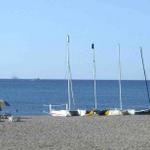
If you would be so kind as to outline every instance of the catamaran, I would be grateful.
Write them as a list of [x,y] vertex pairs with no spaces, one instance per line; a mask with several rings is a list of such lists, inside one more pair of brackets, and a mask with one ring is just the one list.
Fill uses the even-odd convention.
[[88,111],[87,112],[86,116],[87,114],[87,116],[91,116],[95,114],[96,114],[97,110],[97,96],[96,81],[96,67],[95,52],[95,46],[93,42],[91,45],[91,48],[93,56],[93,87],[94,101],[94,110]]
[[119,68],[119,81],[118,79],[119,83],[118,81],[119,85],[119,100],[120,108],[119,109],[115,108],[117,109],[110,109],[105,112],[105,115],[109,116],[110,115],[122,115],[122,91],[121,78],[121,74],[122,76],[121,71],[121,66],[120,51],[120,44],[118,44],[119,56],[118,66]]
[[[63,117],[70,116],[84,116],[86,114],[86,110],[84,110],[76,109],[78,110],[72,109],[72,105],[75,105],[74,95],[72,81],[71,67],[70,64],[70,37],[71,36],[67,35],[67,82],[68,90],[67,88],[68,92],[68,103],[64,104],[56,105],[51,105],[53,104],[48,105],[49,107],[49,114],[52,116],[63,116],[61,117],[65,116]],[[57,110],[53,109],[53,107],[59,107],[61,106],[65,106],[65,109]]]
[[119,60],[118,58],[119,62],[118,60],[119,74],[119,78],[118,82],[119,86],[119,104],[120,108],[119,109],[115,108],[117,109],[111,109],[105,112],[105,115],[131,115],[135,114],[135,110],[133,109],[131,109],[123,110],[122,99],[122,81],[121,83],[122,77],[121,63],[120,50],[120,44],[118,44],[118,50],[119,54],[118,52]]
[[96,114],[101,115],[108,115],[106,116],[111,115],[120,115],[122,114],[121,109],[122,111],[122,102],[121,87],[121,68],[120,53],[120,44],[119,47],[119,68],[120,72],[119,85],[119,89],[120,105],[120,109],[110,109],[102,110],[98,110],[97,101],[97,96],[96,81],[96,67],[95,52],[95,47],[93,42],[91,45],[91,48],[93,52],[93,85],[94,89],[93,87],[94,91],[93,90],[94,94],[94,110],[90,111],[87,115],[92,115]]
[[[147,97],[150,104],[150,99],[149,88],[147,80],[146,72],[144,62],[143,54],[142,47],[140,47],[141,60],[142,62],[143,70],[145,81],[146,88],[147,92]],[[135,114],[140,115],[145,115],[150,114],[150,105],[149,108],[143,110],[137,111],[136,110]]]

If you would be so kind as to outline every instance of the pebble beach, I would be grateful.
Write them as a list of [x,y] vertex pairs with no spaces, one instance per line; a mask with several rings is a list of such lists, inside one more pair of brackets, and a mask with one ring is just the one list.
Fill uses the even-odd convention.
[[22,117],[20,122],[10,122],[6,119],[4,122],[0,122],[0,149],[3,150],[150,150],[150,117],[147,115],[136,115],[134,116],[112,116],[104,117],[106,116],[83,117],[61,117],[39,116],[34,116]]

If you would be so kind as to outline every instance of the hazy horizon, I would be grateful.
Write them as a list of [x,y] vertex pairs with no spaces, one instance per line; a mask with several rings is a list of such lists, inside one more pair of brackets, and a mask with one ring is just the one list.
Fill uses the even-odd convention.
[[[13,78],[0,78],[0,80],[34,80],[32,81],[37,80],[69,80],[66,78],[23,78],[15,77],[17,78],[11,77]],[[123,79],[120,81],[146,81],[143,79]],[[98,81],[119,81],[119,79],[95,79]],[[85,78],[86,79],[78,78],[72,78],[72,80],[81,80],[85,81],[83,80],[93,81],[93,79],[89,79]],[[149,82],[150,80],[146,80]]]

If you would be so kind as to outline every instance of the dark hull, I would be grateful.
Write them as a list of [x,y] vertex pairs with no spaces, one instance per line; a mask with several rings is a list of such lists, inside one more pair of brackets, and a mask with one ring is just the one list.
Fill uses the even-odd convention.
[[78,111],[74,110],[70,110],[72,111],[69,111],[71,117],[72,116],[80,116]]
[[150,109],[144,109],[146,110],[137,111],[136,110],[135,115],[150,115]]
[[95,112],[97,115],[104,116],[105,114],[108,110],[108,109],[104,110],[95,110]]

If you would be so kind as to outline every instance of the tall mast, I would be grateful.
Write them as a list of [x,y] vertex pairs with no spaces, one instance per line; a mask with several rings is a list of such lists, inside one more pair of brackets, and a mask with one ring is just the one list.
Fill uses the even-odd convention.
[[147,94],[149,102],[150,104],[150,100],[149,89],[147,81],[147,78],[145,68],[144,62],[143,55],[142,47],[140,47],[140,51],[142,63],[143,69],[145,80],[146,87],[147,91]]
[[120,52],[120,44],[118,44],[119,56],[119,95],[120,107],[121,111],[122,109],[122,90],[121,79],[122,75],[121,77],[122,74],[121,73],[122,69],[121,71],[121,65]]
[[70,111],[71,107],[71,100],[70,87],[70,44],[69,46],[70,42],[70,38],[68,34],[67,37],[67,71],[68,85],[68,108]]
[[94,100],[95,104],[94,102],[94,108],[97,109],[97,97],[96,84],[96,67],[95,56],[95,52],[94,43],[92,43],[91,46],[91,48],[93,52],[93,72],[94,86]]

